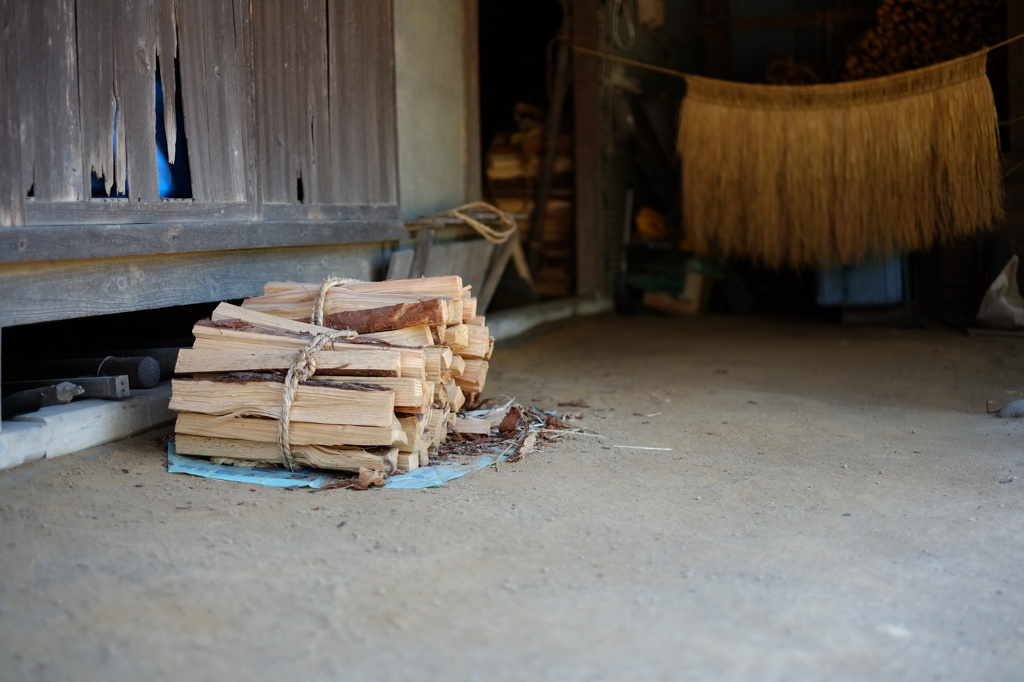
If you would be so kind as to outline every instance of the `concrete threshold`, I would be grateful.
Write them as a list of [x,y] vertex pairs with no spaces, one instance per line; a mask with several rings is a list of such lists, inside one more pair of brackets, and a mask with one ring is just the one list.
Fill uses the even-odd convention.
[[573,297],[575,298],[558,299],[488,314],[486,319],[491,335],[498,340],[508,339],[526,332],[542,324],[568,319],[573,317],[592,315],[610,311],[613,307],[611,299],[598,297]]
[[[173,422],[176,414],[167,408],[171,393],[170,381],[153,389],[132,391],[132,397],[122,401],[91,399],[78,401],[17,416],[0,424],[0,470],[16,467],[26,462],[44,458],[54,458],[132,436],[147,430]],[[598,298],[570,298],[550,301],[498,312],[486,317],[490,333],[497,339],[512,338],[544,323],[606,312],[612,308],[611,300]]]

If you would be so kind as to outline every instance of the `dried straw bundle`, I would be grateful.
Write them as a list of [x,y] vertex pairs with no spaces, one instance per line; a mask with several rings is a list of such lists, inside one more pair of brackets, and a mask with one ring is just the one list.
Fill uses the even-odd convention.
[[872,255],[914,250],[984,231],[1003,216],[996,110],[984,67],[987,50],[941,64],[881,78],[844,83],[806,86],[751,85],[687,76],[688,90],[682,107],[678,144],[683,163],[684,226],[699,247],[726,255],[753,259],[769,266],[822,266],[854,263]]

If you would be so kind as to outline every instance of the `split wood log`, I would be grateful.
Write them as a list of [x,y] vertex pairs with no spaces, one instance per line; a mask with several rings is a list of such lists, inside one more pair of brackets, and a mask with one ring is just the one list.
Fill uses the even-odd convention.
[[[383,389],[364,388],[368,384],[327,384],[315,381],[299,383],[291,408],[291,418],[297,421],[332,424],[390,427],[394,413],[394,392]],[[282,409],[283,384],[272,380],[212,380],[174,379],[172,383],[170,409],[180,412],[195,412],[215,415],[260,416],[281,419]]]
[[[427,300],[437,300],[444,311],[444,322],[454,324],[462,322],[464,311],[462,302],[463,288],[451,286],[439,287],[426,280],[438,279],[453,284],[461,284],[461,278],[442,277],[391,281],[382,283],[347,284],[330,288],[325,293],[322,308],[324,315],[387,307]],[[287,318],[309,320],[312,314],[314,301],[320,294],[320,285],[309,283],[276,282],[266,284],[263,296],[246,299],[242,306]],[[386,291],[369,290],[365,285],[384,284]],[[451,293],[437,293],[438,288],[442,288]]]
[[[368,294],[405,294],[446,296],[456,298],[462,298],[466,290],[459,275],[442,275],[428,277],[391,280],[376,282],[351,282],[333,289],[343,288],[352,291]],[[319,293],[320,284],[288,282],[269,282],[264,285],[264,294],[268,295],[288,291],[303,290],[312,294]]]
[[465,359],[466,366],[462,375],[456,379],[456,383],[467,393],[481,393],[484,387],[489,364],[488,360],[476,359]]
[[463,298],[463,311],[462,322],[467,323],[471,320],[477,317],[478,305],[478,299],[474,298]]
[[[306,346],[308,339],[303,343],[301,338],[293,338],[278,336],[268,336],[236,329],[219,327],[208,325],[199,325],[193,330],[197,337],[192,350],[216,352],[229,352],[246,353],[251,351],[254,343],[259,344],[263,341],[268,350],[275,347],[295,353]],[[362,353],[371,356],[384,353],[385,358],[378,360],[367,359],[366,363],[390,363],[388,356],[396,353],[399,358],[399,377],[425,379],[426,354],[422,348],[393,347],[387,344],[365,343],[356,342],[347,344],[337,344],[338,352]],[[247,338],[240,338],[246,334],[252,334]]]
[[445,379],[444,375],[449,369],[453,361],[453,351],[446,346],[432,346],[424,349],[425,355],[425,369],[427,381],[441,381]]
[[465,359],[459,355],[453,355],[452,363],[448,369],[453,377],[461,376],[465,369]]
[[400,452],[412,452],[416,450],[418,446],[429,421],[429,415],[430,413],[429,408],[427,414],[409,415],[402,414],[397,417],[405,435],[407,442],[403,445],[399,445]]
[[[399,412],[414,413],[423,413],[432,401],[434,390],[434,382],[408,378],[385,378],[373,378],[373,384],[394,392],[395,409]],[[321,376],[313,375],[326,384],[351,381],[348,377]]]
[[[334,448],[315,445],[294,445],[292,449],[292,457],[298,464],[322,469],[357,472],[362,468],[382,470],[391,473],[397,468],[397,450],[389,449],[381,455],[362,448]],[[199,436],[188,434],[177,434],[174,439],[177,453],[214,458],[221,457],[238,460],[277,463],[283,462],[281,452],[276,444],[234,439]]]
[[445,343],[452,348],[453,352],[465,358],[489,359],[493,350],[494,339],[490,336],[488,327],[475,325],[460,325],[446,329]]
[[418,347],[435,346],[430,326],[419,326],[390,331],[378,332],[362,335],[361,339],[379,341],[397,346]]
[[[212,348],[200,345],[191,349],[183,349],[179,354],[175,372],[182,374],[211,372],[268,371],[272,370],[285,371],[294,363],[297,350],[268,348],[258,349],[247,348],[238,344],[231,345],[220,343]],[[400,353],[396,351],[386,350],[345,350],[324,350],[317,354],[316,375],[343,375],[347,377],[398,377],[402,369]]]
[[420,466],[420,456],[418,452],[407,453],[405,452],[399,452],[397,456],[397,468],[399,471],[407,473],[416,469]]
[[446,328],[444,332],[444,344],[452,348],[454,353],[460,353],[460,349],[468,345],[469,341],[469,336],[468,325],[464,324],[460,324]]
[[430,299],[409,303],[401,303],[389,306],[350,311],[336,312],[324,315],[324,326],[337,330],[351,330],[361,334],[365,334],[428,325],[437,325],[446,323],[446,311],[442,299]]
[[[381,427],[315,423],[294,421],[290,422],[289,437],[291,445],[352,446],[376,446],[403,447],[408,444],[408,437],[397,417],[393,417],[391,427]],[[278,420],[255,417],[222,417],[181,411],[176,418],[175,433],[269,443],[278,443]]]

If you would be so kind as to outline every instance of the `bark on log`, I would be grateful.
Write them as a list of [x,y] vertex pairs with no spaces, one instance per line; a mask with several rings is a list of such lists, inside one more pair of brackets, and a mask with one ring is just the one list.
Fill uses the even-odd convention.
[[446,308],[443,300],[434,298],[413,303],[404,303],[396,305],[355,311],[333,313],[324,316],[324,326],[338,330],[353,330],[360,334],[388,331],[410,327],[444,324],[446,319]]

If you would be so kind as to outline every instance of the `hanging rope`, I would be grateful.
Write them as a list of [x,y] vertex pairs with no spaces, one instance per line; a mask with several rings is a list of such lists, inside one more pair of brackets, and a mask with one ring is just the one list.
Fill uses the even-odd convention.
[[[558,36],[552,39],[552,43],[559,41],[566,43],[567,47],[575,52],[607,60],[613,61],[678,78],[686,79],[696,75],[660,66],[625,57],[580,46],[564,36]],[[982,49],[977,52],[987,54],[995,50],[1018,41],[1024,39],[1024,34],[1020,34]],[[1005,126],[1024,121],[1024,116],[998,122],[998,126]],[[800,87],[814,87],[812,86],[796,86]],[[786,86],[774,86],[778,87],[788,87]]]
[[[490,243],[497,245],[507,242],[518,230],[518,223],[506,212],[486,202],[472,202],[447,211],[427,216],[422,220],[427,221],[431,219],[448,217],[458,219],[473,228]],[[472,210],[494,213],[503,229],[496,229],[487,225],[480,221],[473,218],[465,213]]]

